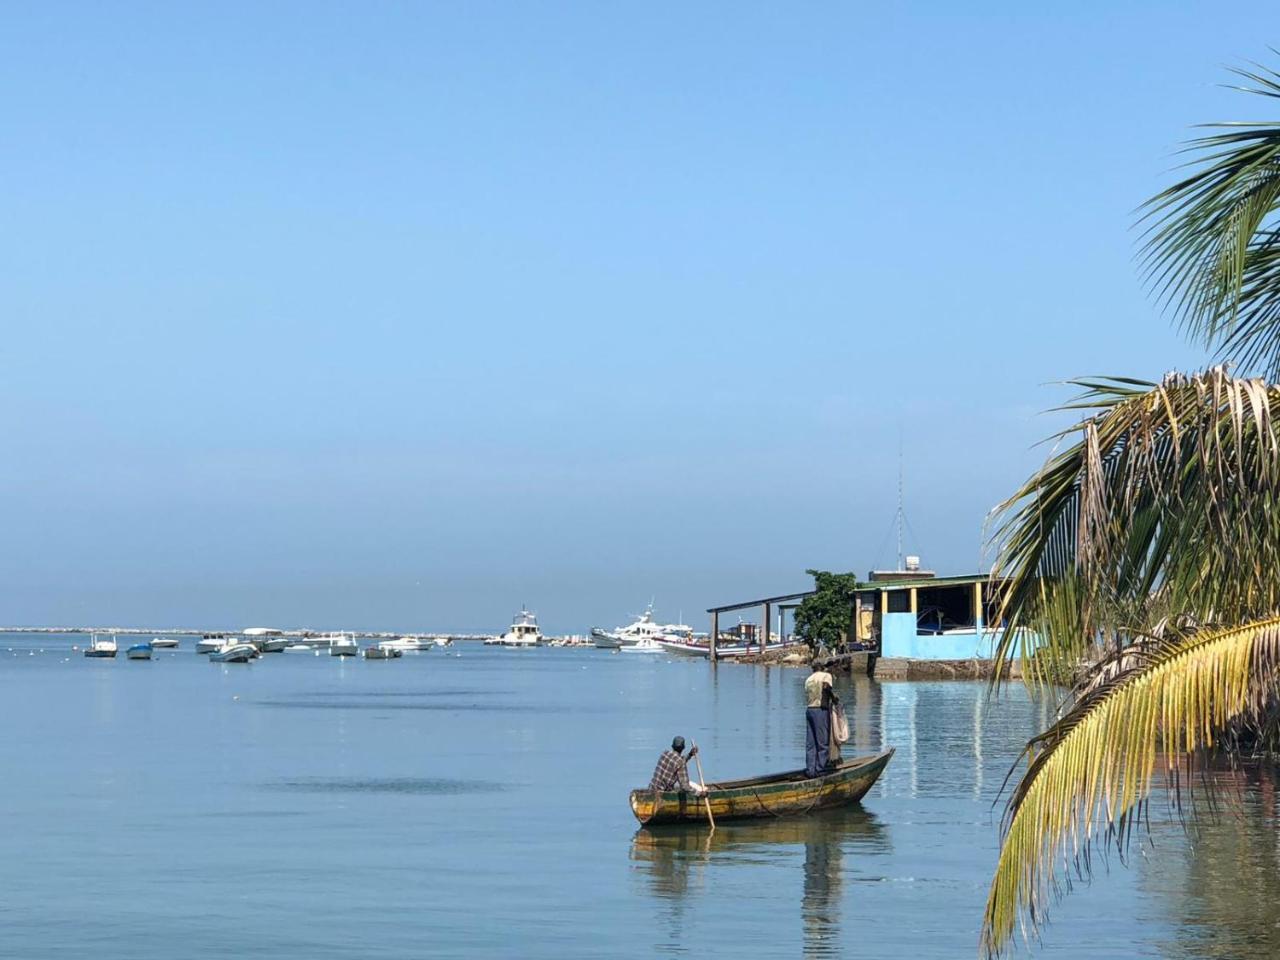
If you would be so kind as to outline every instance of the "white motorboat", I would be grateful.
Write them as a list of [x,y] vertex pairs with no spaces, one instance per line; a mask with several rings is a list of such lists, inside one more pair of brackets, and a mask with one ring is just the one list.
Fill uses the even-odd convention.
[[93,634],[88,647],[84,651],[84,656],[91,658],[114,658],[118,651],[118,644],[115,636],[107,637],[102,637],[97,634]]
[[251,643],[231,640],[219,649],[209,654],[210,662],[233,663],[246,663],[260,655],[256,647]]
[[354,637],[345,634],[331,635],[329,646],[330,655],[339,657],[354,656],[359,655],[359,647]]
[[203,635],[196,645],[196,650],[197,654],[211,654],[218,651],[224,647],[232,638],[226,634],[220,633],[213,633]]
[[647,639],[659,640],[665,637],[686,635],[692,631],[685,625],[662,625],[655,622],[653,616],[653,607],[651,603],[639,618],[629,625],[610,631],[599,628],[592,628],[591,633],[592,641],[597,648],[608,649],[626,648]]
[[521,611],[507,632],[501,636],[488,638],[483,643],[487,645],[496,645],[520,648],[531,648],[542,644],[545,640],[537,624],[536,616],[522,607]]
[[625,653],[644,654],[662,654],[666,652],[663,646],[655,639],[651,637],[646,637],[631,645],[621,647],[621,652]]
[[319,651],[316,647],[303,643],[294,643],[285,647],[282,652],[289,654],[293,654],[318,655]]
[[242,633],[244,640],[253,644],[260,652],[269,653],[281,652],[290,644],[290,640],[283,635],[283,631],[274,628],[258,627],[246,628]]
[[436,647],[444,648],[452,646],[454,641],[451,637],[445,636],[438,636],[429,638]]
[[338,632],[304,636],[293,641],[294,644],[301,644],[310,646],[317,649],[324,650],[330,649],[335,641],[345,641],[349,637],[344,633]]
[[403,656],[405,650],[395,645],[395,641],[386,641],[375,645],[365,648],[364,653],[364,658],[368,660],[383,660],[399,658]]
[[403,636],[395,639],[381,642],[378,646],[397,650],[402,653],[423,652],[435,647],[436,643],[430,638]]
[[169,637],[153,637],[149,644],[155,649],[170,649],[179,647],[180,643],[179,638]]

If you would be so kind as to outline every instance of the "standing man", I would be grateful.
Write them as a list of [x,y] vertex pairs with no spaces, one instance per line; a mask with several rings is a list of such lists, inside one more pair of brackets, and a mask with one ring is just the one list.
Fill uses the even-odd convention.
[[650,790],[658,792],[678,791],[692,793],[697,797],[705,792],[705,788],[698,784],[690,782],[687,770],[687,763],[696,755],[698,748],[694,746],[687,757],[682,756],[685,745],[684,737],[677,736],[672,741],[671,748],[661,754],[649,786]]
[[831,674],[822,669],[816,659],[812,665],[812,672],[805,682],[806,704],[806,775],[811,778],[821,775],[828,767],[831,729],[829,708],[831,702],[833,679]]

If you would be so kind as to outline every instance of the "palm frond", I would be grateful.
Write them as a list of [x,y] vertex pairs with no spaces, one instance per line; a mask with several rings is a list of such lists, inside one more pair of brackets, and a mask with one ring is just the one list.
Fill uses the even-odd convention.
[[1036,931],[1048,901],[1059,888],[1063,870],[1088,875],[1093,845],[1100,842],[1123,853],[1159,765],[1172,777],[1197,751],[1215,746],[1216,739],[1234,720],[1262,718],[1280,683],[1280,617],[1231,628],[1158,638],[1130,646],[1115,658],[1110,676],[1083,694],[1061,720],[1027,745],[1028,768],[1011,795],[1004,823],[1004,840],[987,901],[981,944],[988,957],[1000,953],[1020,925],[1025,937]]
[[[1186,147],[1192,172],[1142,205],[1140,223],[1145,226],[1141,259],[1149,285],[1184,330],[1244,369],[1274,376],[1280,373],[1280,271],[1278,267],[1277,211],[1280,207],[1280,121],[1208,124],[1218,132],[1192,140]],[[1247,84],[1236,89],[1270,98],[1280,97],[1280,80],[1274,72],[1260,68],[1234,71]]]
[[[1083,392],[1070,407],[1086,414],[1058,439],[1076,437],[997,510],[993,577],[999,588],[1004,631],[997,651],[1000,663],[1021,655],[1029,677],[1056,680],[1063,666],[1128,642],[1133,625],[1149,624],[1159,617],[1190,618],[1192,622],[1242,622],[1280,611],[1280,389],[1258,380],[1231,377],[1222,367],[1191,375],[1170,374],[1161,384],[1101,379],[1076,381]],[[1033,660],[1020,640],[1027,630],[1039,636],[1042,651]]]

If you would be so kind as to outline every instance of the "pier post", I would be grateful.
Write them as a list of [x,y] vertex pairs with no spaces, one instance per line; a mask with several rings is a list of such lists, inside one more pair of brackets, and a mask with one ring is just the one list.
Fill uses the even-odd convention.
[[717,656],[718,626],[718,611],[713,611],[711,615],[711,626],[709,655],[712,662],[716,662]]
[[765,602],[763,606],[762,628],[760,642],[760,653],[763,657],[769,641],[770,633],[771,603]]
[[975,639],[981,652],[984,630],[984,610],[982,584],[980,581],[973,584],[974,621],[975,625]]

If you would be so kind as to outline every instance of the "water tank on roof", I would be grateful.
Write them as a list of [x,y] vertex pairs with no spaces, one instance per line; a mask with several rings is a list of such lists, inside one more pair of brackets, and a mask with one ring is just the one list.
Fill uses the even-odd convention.
[[920,568],[920,560],[919,556],[909,555],[905,557],[905,570],[908,572],[917,572]]

